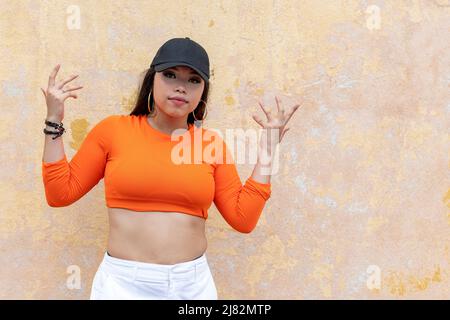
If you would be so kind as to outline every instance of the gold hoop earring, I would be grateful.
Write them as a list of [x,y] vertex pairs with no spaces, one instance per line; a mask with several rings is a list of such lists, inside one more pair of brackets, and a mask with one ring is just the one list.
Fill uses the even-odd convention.
[[148,106],[149,116],[151,117],[155,116],[152,114],[157,111],[156,110],[153,105],[154,104],[150,102],[150,98],[152,91],[151,89],[148,95]]
[[205,109],[204,113],[202,117],[202,120],[198,120],[195,116],[195,110],[193,111],[192,112],[193,117],[195,121],[201,121],[205,120],[205,119],[207,115],[207,105],[205,101],[203,100],[199,100],[202,101],[205,105]]

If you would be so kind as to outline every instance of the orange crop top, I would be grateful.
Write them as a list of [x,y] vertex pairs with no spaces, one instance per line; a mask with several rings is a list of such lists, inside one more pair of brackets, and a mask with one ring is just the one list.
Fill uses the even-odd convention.
[[106,206],[111,207],[124,208],[137,211],[156,211],[179,212],[197,216],[207,219],[208,209],[213,201],[226,222],[237,231],[247,233],[255,228],[266,202],[271,196],[271,184],[257,182],[250,176],[242,186],[232,155],[218,132],[191,125],[189,130],[177,135],[178,140],[172,141],[171,136],[153,128],[145,115],[111,115],[100,121],[89,132],[69,163],[65,154],[63,159],[53,162],[42,162],[42,171],[47,203],[53,207],[68,206],[82,197],[104,178]]

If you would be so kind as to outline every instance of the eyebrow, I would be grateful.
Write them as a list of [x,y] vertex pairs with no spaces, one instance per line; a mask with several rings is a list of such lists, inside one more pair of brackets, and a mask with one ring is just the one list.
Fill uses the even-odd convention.
[[[177,67],[172,67],[168,69],[173,69],[178,71],[180,69]],[[194,74],[198,75],[198,73],[194,71],[192,71],[191,69],[190,74]]]

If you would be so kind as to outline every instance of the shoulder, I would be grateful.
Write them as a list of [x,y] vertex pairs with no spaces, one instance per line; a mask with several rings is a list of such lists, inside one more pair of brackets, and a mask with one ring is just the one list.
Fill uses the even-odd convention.
[[115,127],[119,126],[124,125],[132,120],[130,115],[126,115],[114,114],[106,117],[105,117],[98,122],[96,126],[107,127]]
[[102,125],[111,125],[116,122],[120,119],[121,115],[117,115],[113,114],[115,115],[110,115],[103,118],[99,121],[98,120],[97,125],[101,124]]
[[110,115],[103,118],[95,123],[90,131],[90,134],[93,135],[110,136],[112,132],[117,131],[118,126],[120,126],[122,115]]

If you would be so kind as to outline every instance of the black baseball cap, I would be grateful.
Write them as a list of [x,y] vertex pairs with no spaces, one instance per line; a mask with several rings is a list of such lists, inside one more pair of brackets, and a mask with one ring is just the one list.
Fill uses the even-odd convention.
[[190,67],[196,71],[203,78],[205,82],[209,82],[209,58],[207,52],[201,45],[187,37],[183,38],[173,38],[164,43],[158,50],[151,64],[155,69],[158,72],[168,68],[180,65]]

